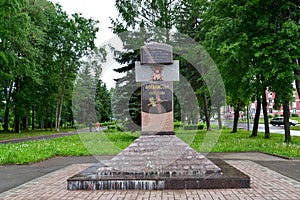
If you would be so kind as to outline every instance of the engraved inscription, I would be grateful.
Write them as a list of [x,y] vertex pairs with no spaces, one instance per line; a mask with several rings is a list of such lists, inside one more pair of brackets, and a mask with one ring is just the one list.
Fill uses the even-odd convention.
[[156,114],[160,114],[170,112],[172,111],[172,100],[173,96],[172,89],[172,84],[170,84],[166,82],[160,84],[148,82],[149,83],[144,83],[142,87],[142,111],[148,113]]
[[141,64],[153,64],[157,63],[164,64],[172,64],[173,62],[172,48],[170,45],[157,43],[153,43],[153,44],[146,45],[142,47],[140,52],[141,54]]

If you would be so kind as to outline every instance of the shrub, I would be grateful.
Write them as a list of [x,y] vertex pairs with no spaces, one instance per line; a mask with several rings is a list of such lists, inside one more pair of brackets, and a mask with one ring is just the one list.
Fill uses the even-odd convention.
[[178,122],[174,122],[174,127],[175,129],[180,127],[182,124],[180,121],[176,121]]
[[117,125],[108,125],[107,127],[107,131],[110,132],[115,132],[115,131],[119,132],[123,132],[123,130]]
[[109,130],[117,130],[117,126],[115,125],[108,125],[107,128]]
[[292,117],[299,117],[298,114],[294,113],[293,112]]
[[102,121],[101,126],[105,126],[114,125],[117,123],[114,121],[111,121],[107,122],[103,122]]
[[202,124],[194,124],[190,125],[186,125],[184,126],[184,130],[195,130],[200,129],[200,130],[204,128],[204,125]]
[[273,116],[272,115],[268,115],[268,118],[273,118]]

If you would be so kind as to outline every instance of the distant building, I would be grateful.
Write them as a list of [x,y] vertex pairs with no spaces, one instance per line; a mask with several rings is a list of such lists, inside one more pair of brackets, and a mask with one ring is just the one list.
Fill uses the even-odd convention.
[[[283,114],[283,107],[281,106],[282,107],[278,110],[275,109],[275,93],[267,89],[266,92],[267,103],[268,103],[267,107],[268,115],[275,116],[275,115],[282,116]],[[296,114],[300,116],[300,101],[299,96],[296,90],[295,89],[292,102],[290,102],[290,114]],[[249,110],[253,118],[255,116],[256,106],[257,106],[257,102],[254,102],[253,104],[252,102],[249,108],[251,110]],[[261,108],[261,112],[260,115],[263,116],[263,112]]]

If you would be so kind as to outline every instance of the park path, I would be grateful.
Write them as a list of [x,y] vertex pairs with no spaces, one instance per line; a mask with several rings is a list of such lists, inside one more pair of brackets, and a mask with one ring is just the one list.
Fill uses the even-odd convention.
[[[75,135],[77,134],[89,132],[89,129],[87,128],[83,128],[85,129],[77,129],[73,131],[65,132],[55,133],[47,135],[40,136],[36,136],[23,138],[18,138],[6,140],[2,140],[1,139],[0,144],[15,143],[27,141],[34,140],[44,140],[56,138],[67,136]],[[101,127],[100,130],[104,130],[107,128],[105,127]]]

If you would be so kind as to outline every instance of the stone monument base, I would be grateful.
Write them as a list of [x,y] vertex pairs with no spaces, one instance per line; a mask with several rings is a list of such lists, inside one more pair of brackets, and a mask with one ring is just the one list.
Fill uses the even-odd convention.
[[230,188],[246,188],[250,187],[250,178],[225,162],[221,160],[213,160],[213,162],[194,150],[175,135],[142,135],[137,139],[123,151],[105,163],[98,163],[74,176],[67,180],[67,190],[125,190],[132,189],[137,190],[182,189],[195,189]]
[[142,131],[141,134],[143,136],[147,135],[145,136],[154,135],[175,135],[175,132],[173,131],[161,131],[157,132],[153,131]]

